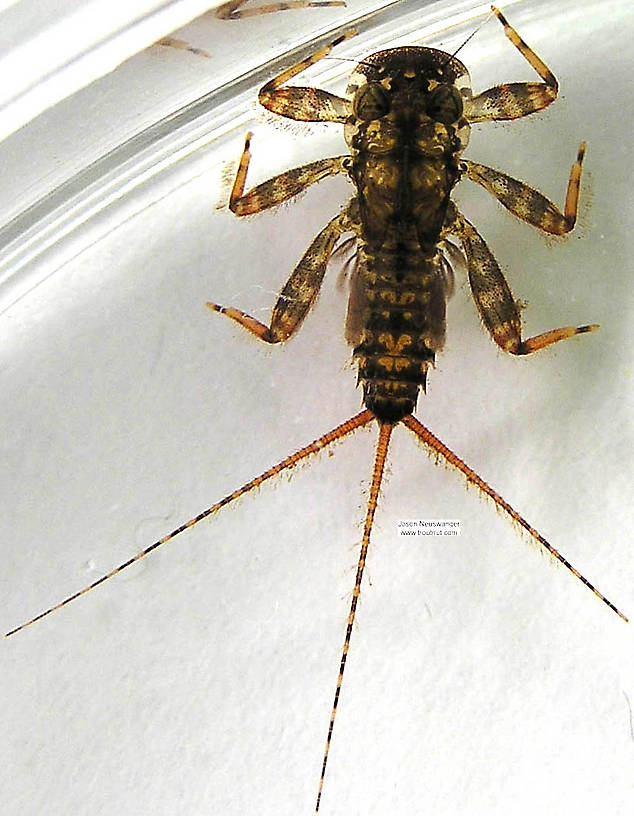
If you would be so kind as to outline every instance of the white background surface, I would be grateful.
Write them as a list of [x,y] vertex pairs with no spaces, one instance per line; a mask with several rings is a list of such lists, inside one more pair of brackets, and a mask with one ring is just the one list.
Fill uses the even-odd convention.
[[129,57],[218,3],[208,0],[132,0],[104,3],[99,0],[66,0],[62,3],[51,3],[40,0],[15,0],[0,4],[0,76],[4,77],[0,90],[0,137],[4,138],[45,110],[104,74],[114,69]]
[[[283,348],[268,349],[203,307],[207,299],[242,307],[264,320],[280,287],[310,241],[351,192],[343,180],[325,181],[289,207],[245,221],[216,209],[224,158],[240,156],[242,135],[231,144],[188,160],[183,183],[159,179],[126,220],[124,201],[88,248],[3,314],[0,324],[2,417],[2,631],[7,630],[107,571],[214,501],[360,409],[342,330],[345,302],[332,269],[319,302],[297,338]],[[2,814],[29,816],[68,814],[311,814],[354,575],[376,433],[371,429],[353,438],[189,532],[98,590],[1,645]],[[634,665],[633,632],[566,571],[556,567],[454,473],[435,465],[404,429],[395,430],[333,742],[321,812],[333,814],[630,814],[634,805]],[[524,315],[527,336],[560,325],[599,322],[602,330],[524,360],[506,359],[489,341],[462,280],[450,306],[447,343],[417,415],[498,490],[615,603],[634,618],[631,494],[631,314],[628,145],[632,11],[626,2],[517,4],[508,17],[561,80],[562,98],[545,113],[517,123],[475,127],[467,156],[527,180],[562,205],[570,163],[582,138],[588,141],[580,224],[566,241],[549,241],[512,218],[480,189],[462,184],[457,197],[506,270],[515,295],[528,303]],[[342,148],[336,125],[276,131],[268,119],[255,124],[253,181]],[[478,90],[499,81],[534,79],[493,19],[461,53]],[[395,535],[399,518],[460,518],[461,538],[410,542]],[[442,38],[441,48],[458,47],[463,30]],[[258,18],[238,24],[257,31]]]

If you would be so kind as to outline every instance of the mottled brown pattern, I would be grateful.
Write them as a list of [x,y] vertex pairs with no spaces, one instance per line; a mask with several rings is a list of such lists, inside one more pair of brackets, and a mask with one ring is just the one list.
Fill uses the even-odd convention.
[[[412,415],[420,390],[425,388],[427,373],[445,340],[445,304],[453,286],[451,265],[462,257],[448,238],[458,238],[467,263],[470,286],[483,323],[500,349],[515,355],[527,355],[563,339],[594,330],[596,325],[556,328],[523,341],[518,306],[497,263],[482,237],[451,201],[452,190],[462,174],[494,195],[512,214],[543,231],[560,235],[572,229],[576,220],[584,142],[572,167],[563,212],[537,191],[499,171],[460,158],[468,140],[470,123],[487,120],[520,118],[545,107],[557,97],[558,85],[552,73],[511,27],[499,11],[493,8],[509,39],[544,82],[503,84],[471,98],[467,70],[456,57],[434,49],[410,47],[378,52],[359,63],[343,99],[315,88],[283,87],[292,78],[328,55],[334,46],[355,34],[351,31],[272,79],[260,90],[260,102],[271,111],[291,119],[344,123],[350,155],[324,159],[286,172],[244,193],[251,154],[248,134],[230,198],[230,210],[241,216],[263,211],[293,197],[326,176],[346,172],[355,190],[342,211],[330,220],[309,246],[279,295],[268,326],[239,309],[208,303],[209,308],[230,318],[265,343],[278,343],[293,337],[316,300],[329,261],[340,238],[348,231],[357,247],[352,265],[346,334],[356,360],[366,409],[225,497],[98,580],[7,634],[12,634],[79,597],[195,524],[335,441],[376,419],[379,436],[361,547],[320,774],[316,810],[320,808],[329,753],[372,529],[393,427],[400,421],[437,455],[449,462],[618,615],[626,617],[564,558],[543,536],[467,465]],[[235,17],[242,0],[225,5]],[[291,2],[274,5],[278,9],[297,5]]]
[[585,153],[585,143],[581,143],[576,159],[571,168],[564,209],[563,213],[548,199],[540,193],[522,182],[494,169],[466,160],[461,161],[461,168],[467,178],[481,185],[494,196],[514,215],[545,232],[556,235],[562,235],[572,230],[576,222],[582,161]]
[[350,206],[331,221],[314,240],[286,283],[272,312],[271,325],[271,332],[277,341],[285,340],[295,333],[317,298],[328,262],[339,237],[351,227]]
[[356,337],[349,336],[359,368],[359,377],[364,389],[364,402],[377,417],[397,421],[414,410],[420,388],[425,388],[427,371],[444,344],[445,328],[446,281],[439,252],[429,260],[411,246],[408,253],[401,249],[397,259],[394,250],[385,246],[375,253],[362,245],[359,251],[359,285],[363,291],[361,313],[356,321],[360,328]]
[[467,117],[471,123],[493,120],[510,120],[522,117],[543,109],[557,99],[558,85],[556,78],[547,66],[523,40],[509,24],[503,14],[492,5],[492,9],[504,27],[505,35],[544,81],[543,83],[513,83],[505,84],[488,89],[466,102],[465,109]]
[[343,172],[342,162],[343,156],[314,162],[308,165],[285,172],[263,183],[250,191],[247,195],[239,197],[234,201],[230,201],[230,209],[238,216],[253,214],[278,205],[290,199],[311,185],[320,181],[329,176]]
[[468,120],[472,123],[499,120],[512,120],[523,117],[541,110],[551,104],[557,98],[557,89],[540,83],[510,83],[488,89],[466,103],[465,107]]
[[241,216],[257,213],[278,205],[292,198],[312,185],[331,175],[346,172],[347,157],[343,156],[319,160],[285,172],[266,181],[244,194],[244,188],[251,158],[251,146],[252,134],[248,133],[245,139],[245,144],[230,196],[229,207],[234,214]]
[[272,112],[298,121],[327,121],[344,123],[352,112],[349,100],[334,95],[322,90],[308,87],[294,87],[286,88],[280,87],[292,78],[320,60],[328,56],[335,46],[357,34],[355,30],[341,36],[309,57],[275,77],[263,86],[258,95],[259,103]]
[[505,351],[516,354],[521,344],[521,325],[518,309],[509,287],[494,257],[473,225],[456,211],[454,220],[449,224],[449,231],[460,239],[468,263],[469,279],[473,296],[485,326],[494,340]]

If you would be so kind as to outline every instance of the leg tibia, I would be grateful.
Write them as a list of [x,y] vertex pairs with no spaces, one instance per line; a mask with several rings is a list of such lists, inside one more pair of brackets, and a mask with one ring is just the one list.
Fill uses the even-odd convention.
[[547,347],[561,340],[567,339],[576,335],[596,330],[599,328],[599,324],[592,324],[579,327],[565,327],[551,330],[523,341],[514,353],[520,355],[526,355]]
[[209,309],[225,315],[236,322],[256,337],[262,341],[272,344],[280,342],[283,338],[274,336],[270,328],[243,311],[232,307],[224,307],[212,302],[205,303]]

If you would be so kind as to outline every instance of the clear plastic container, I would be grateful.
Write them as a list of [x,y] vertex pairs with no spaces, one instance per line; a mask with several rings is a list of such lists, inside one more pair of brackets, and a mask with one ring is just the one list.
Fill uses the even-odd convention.
[[[178,33],[213,58],[154,47],[54,108],[0,144],[6,181],[0,197],[1,332],[3,632],[105,573],[227,493],[359,410],[360,398],[343,333],[346,298],[331,268],[319,301],[297,337],[282,348],[267,348],[204,307],[206,299],[237,306],[266,320],[277,293],[310,241],[352,193],[344,179],[326,180],[286,207],[244,220],[222,209],[247,128],[254,131],[251,184],[312,159],[344,152],[340,126],[287,124],[256,108],[257,89],[265,80],[369,9],[290,11],[233,23],[208,19],[209,40]],[[203,523],[96,590],[2,644],[2,812],[21,816],[81,814],[311,814],[352,588],[377,431],[370,428]],[[555,566],[455,473],[435,464],[403,429],[395,430],[329,761],[321,813],[502,815],[632,813],[631,753],[634,662],[630,629],[565,570]],[[515,220],[482,190],[462,183],[455,197],[489,243],[524,310],[527,335],[565,324],[601,323],[601,330],[523,360],[503,357],[481,327],[467,284],[460,279],[448,313],[448,339],[416,415],[488,481],[620,608],[634,616],[631,469],[629,164],[632,10],[629,2],[534,2],[504,5],[509,20],[553,70],[561,85],[560,99],[545,112],[515,123],[474,126],[467,155],[533,184],[560,205],[578,143],[587,140],[580,222],[572,235],[558,242]],[[412,3],[402,0],[359,22],[360,33],[300,80],[341,92],[354,60],[384,48],[415,42],[452,52],[484,21],[487,6],[468,3]],[[535,76],[491,18],[460,52],[477,89]],[[399,518],[460,519],[461,537],[409,543],[395,534]]]

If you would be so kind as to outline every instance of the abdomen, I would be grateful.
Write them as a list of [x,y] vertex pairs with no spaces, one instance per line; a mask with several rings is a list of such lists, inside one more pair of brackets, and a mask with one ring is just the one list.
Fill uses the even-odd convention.
[[395,423],[414,411],[420,387],[425,388],[427,370],[444,344],[445,330],[446,290],[445,265],[439,251],[433,257],[424,257],[416,243],[401,244],[388,242],[373,253],[366,245],[359,248],[359,265],[353,280],[349,303],[346,337],[353,348],[364,393],[364,403],[380,422]]

